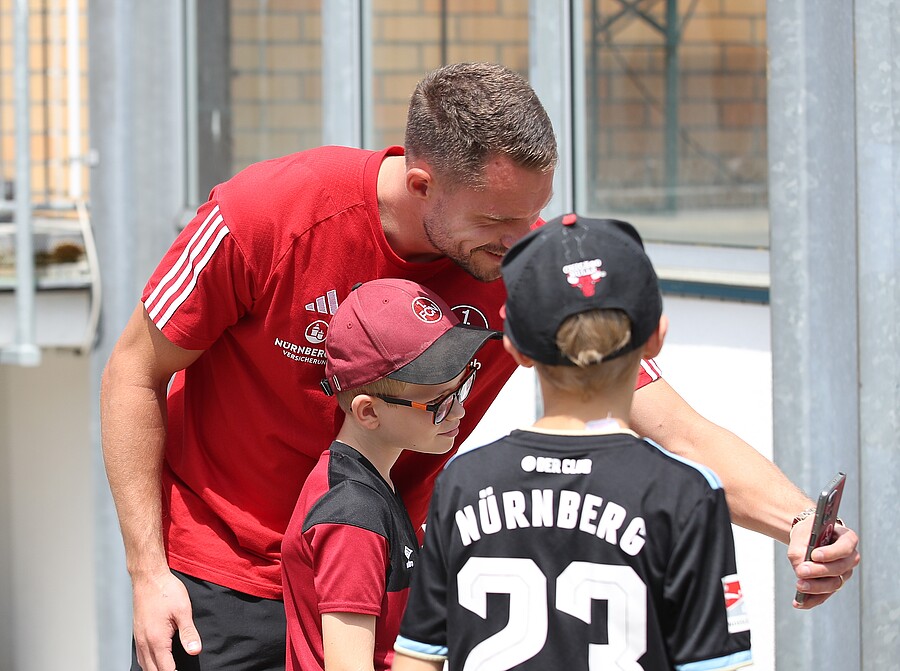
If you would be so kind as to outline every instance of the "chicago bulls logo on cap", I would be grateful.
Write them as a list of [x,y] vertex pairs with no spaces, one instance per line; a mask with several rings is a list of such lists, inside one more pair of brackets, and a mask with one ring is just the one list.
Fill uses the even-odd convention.
[[582,261],[564,266],[562,270],[566,275],[569,284],[580,289],[585,297],[590,297],[594,295],[595,291],[595,285],[608,273],[601,269],[602,262],[599,258],[587,261]]

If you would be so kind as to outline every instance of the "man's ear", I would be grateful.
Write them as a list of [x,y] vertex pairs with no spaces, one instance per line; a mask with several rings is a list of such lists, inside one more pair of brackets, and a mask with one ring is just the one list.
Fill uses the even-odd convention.
[[380,424],[380,419],[375,397],[365,394],[359,394],[352,399],[350,407],[350,414],[352,414],[356,422],[362,427],[370,430],[378,428]]
[[662,347],[668,328],[668,319],[665,315],[661,315],[657,328],[645,344],[642,353],[642,358],[649,359],[658,355]]
[[518,365],[528,368],[533,368],[535,361],[518,351],[509,338],[505,334],[503,337],[503,347],[512,357]]
[[406,188],[409,194],[415,197],[422,198],[427,198],[433,188],[433,178],[430,169],[426,164],[420,164],[406,169]]

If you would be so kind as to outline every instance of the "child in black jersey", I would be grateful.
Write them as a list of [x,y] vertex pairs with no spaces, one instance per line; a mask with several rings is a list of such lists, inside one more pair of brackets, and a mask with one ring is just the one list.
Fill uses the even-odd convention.
[[570,214],[547,223],[515,244],[503,259],[502,270],[508,294],[505,306],[504,345],[519,364],[536,368],[543,396],[543,414],[530,429],[518,430],[490,445],[455,457],[439,477],[433,494],[424,545],[396,644],[395,671],[438,671],[446,659],[451,671],[464,669],[676,669],[680,671],[736,669],[751,663],[749,624],[737,574],[729,515],[720,481],[709,469],[676,456],[631,432],[628,425],[633,389],[642,358],[658,354],[667,326],[656,276],[637,232],[626,222],[587,219]]

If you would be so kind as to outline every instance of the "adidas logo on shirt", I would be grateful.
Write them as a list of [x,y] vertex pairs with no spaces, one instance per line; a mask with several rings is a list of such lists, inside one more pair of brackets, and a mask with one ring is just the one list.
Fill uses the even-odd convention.
[[334,315],[338,305],[337,293],[336,290],[329,290],[325,295],[317,297],[314,302],[309,303],[304,306],[307,311],[316,312],[322,314],[327,314]]

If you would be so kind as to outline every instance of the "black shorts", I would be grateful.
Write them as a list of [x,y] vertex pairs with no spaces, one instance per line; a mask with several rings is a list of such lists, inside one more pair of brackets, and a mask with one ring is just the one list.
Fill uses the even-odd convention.
[[[176,576],[184,582],[191,600],[194,622],[202,640],[202,652],[197,656],[189,655],[183,650],[177,632],[173,638],[173,654],[177,671],[284,671],[286,651],[286,620],[283,601],[252,596],[174,571]],[[141,671],[133,643],[132,671]]]

